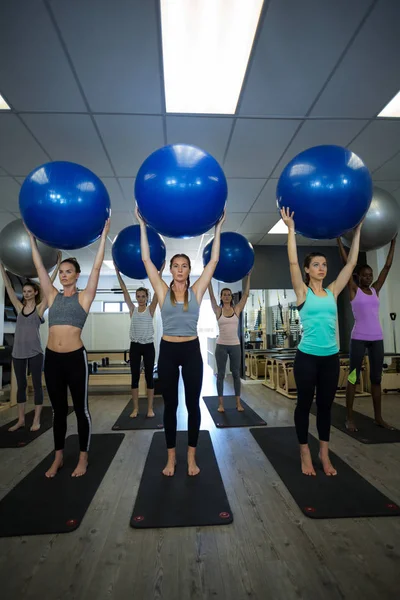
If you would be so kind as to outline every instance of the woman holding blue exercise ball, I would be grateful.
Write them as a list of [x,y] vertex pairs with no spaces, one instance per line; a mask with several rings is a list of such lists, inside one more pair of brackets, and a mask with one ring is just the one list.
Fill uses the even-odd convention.
[[355,228],[353,240],[347,263],[332,283],[325,289],[323,282],[327,274],[327,259],[322,253],[314,252],[306,256],[304,263],[305,276],[304,281],[298,261],[295,233],[294,213],[287,208],[281,208],[281,216],[288,228],[288,252],[292,285],[297,299],[297,305],[303,327],[303,335],[297,350],[294,365],[294,373],[297,389],[297,402],[294,417],[297,436],[299,441],[302,473],[309,476],[316,476],[308,444],[309,413],[316,391],[317,417],[317,426],[320,443],[319,458],[326,476],[334,476],[338,473],[331,463],[328,449],[330,433],[331,408],[336,392],[339,375],[339,351],[336,339],[337,307],[337,297],[348,283],[356,266],[359,250],[361,223]]
[[88,406],[88,370],[87,355],[81,337],[81,332],[86,321],[90,307],[96,295],[100,272],[104,257],[106,241],[110,225],[108,218],[102,230],[100,242],[90,275],[85,289],[78,291],[77,284],[81,269],[75,258],[68,258],[60,263],[59,276],[63,291],[62,295],[54,286],[43,264],[36,242],[36,238],[29,232],[33,259],[44,295],[49,307],[49,336],[45,356],[44,371],[47,389],[53,409],[53,429],[55,448],[55,458],[45,476],[52,479],[63,465],[63,453],[67,427],[68,405],[68,387],[71,394],[78,425],[80,452],[78,463],[71,477],[79,477],[85,475],[88,465],[88,455],[91,431],[91,419]]
[[236,401],[236,407],[239,412],[244,411],[240,396],[241,392],[240,371],[241,357],[242,357],[240,340],[238,336],[239,318],[246,304],[249,295],[250,287],[250,273],[246,277],[246,281],[241,300],[234,306],[232,292],[230,288],[223,288],[220,293],[220,304],[218,305],[216,301],[211,282],[208,286],[212,308],[217,319],[219,328],[219,333],[216,344],[215,357],[217,365],[217,376],[218,412],[225,412],[223,398],[224,381],[228,356],[230,361],[230,369],[232,374],[234,385],[234,390]]
[[196,462],[196,451],[201,419],[199,403],[202,384],[203,366],[197,330],[197,326],[201,301],[214,273],[219,258],[221,229],[226,213],[215,226],[215,235],[211,259],[196,282],[191,287],[190,282],[191,263],[188,256],[180,253],[173,256],[170,262],[171,283],[169,287],[162,279],[151,259],[147,237],[146,225],[137,208],[135,213],[141,229],[141,248],[142,258],[148,276],[159,301],[163,326],[163,336],[161,341],[158,365],[158,373],[165,405],[164,414],[164,424],[168,456],[167,463],[163,471],[164,476],[174,476],[176,461],[176,438],[178,397],[179,367],[182,366],[182,374],[185,390],[185,399],[188,412],[188,450],[187,459],[189,476],[197,476],[200,470]]
[[[136,291],[136,300],[139,306],[136,308],[132,300],[118,269],[114,262],[114,265],[120,286],[131,317],[130,336],[131,343],[129,353],[131,374],[132,378],[131,383],[131,389],[133,406],[133,410],[129,417],[136,418],[139,413],[139,384],[141,359],[143,358],[148,400],[147,417],[151,418],[155,416],[153,409],[154,393],[154,377],[153,377],[155,358],[154,335],[154,328],[153,319],[158,301],[157,294],[153,293],[153,299],[148,306],[149,294],[147,289],[143,287],[139,287]],[[160,269],[160,277],[164,268],[165,262]]]

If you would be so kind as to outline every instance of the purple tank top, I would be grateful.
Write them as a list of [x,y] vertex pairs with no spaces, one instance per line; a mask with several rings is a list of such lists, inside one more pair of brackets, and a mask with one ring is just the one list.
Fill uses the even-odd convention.
[[365,294],[360,288],[357,288],[357,293],[351,303],[355,321],[351,337],[357,340],[370,341],[383,340],[383,333],[379,318],[379,309],[380,301],[375,289],[371,287],[372,295]]

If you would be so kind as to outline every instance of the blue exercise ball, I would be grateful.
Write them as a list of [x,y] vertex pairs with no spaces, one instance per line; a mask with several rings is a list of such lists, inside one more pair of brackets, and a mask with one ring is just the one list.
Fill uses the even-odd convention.
[[[140,240],[140,225],[131,225],[120,231],[114,240],[112,248],[112,254],[113,260],[119,271],[130,278],[139,280],[147,278],[147,274],[141,257]],[[159,271],[166,257],[166,249],[164,241],[160,235],[151,228],[147,227],[147,231],[151,260]]]
[[140,213],[147,224],[163,235],[175,238],[188,238],[200,235],[212,228],[222,216],[227,196],[227,182],[222,169],[217,161],[209,154],[197,147],[185,144],[173,144],[161,148],[152,153],[143,163],[138,172],[135,182],[135,196]]
[[360,158],[348,149],[333,145],[314,146],[299,154],[289,162],[282,172],[277,185],[277,202],[280,209],[286,207],[295,212],[294,219],[297,233],[312,239],[332,239],[357,226],[368,210],[372,199],[372,180],[368,169]]
[[20,191],[19,200],[20,211],[23,219],[29,230],[41,241],[49,246],[66,250],[86,247],[94,242],[100,237],[106,221],[111,216],[110,199],[106,188],[100,179],[90,170],[76,163],[60,161],[55,161],[38,167],[28,175],[24,181]]
[[[233,232],[225,232],[221,234],[220,253],[220,258],[213,276],[217,280],[223,282],[230,283],[238,281],[242,279],[250,272],[254,264],[254,250],[252,245],[243,235]],[[214,237],[205,246],[203,252],[203,265],[206,266],[211,259],[212,246]]]

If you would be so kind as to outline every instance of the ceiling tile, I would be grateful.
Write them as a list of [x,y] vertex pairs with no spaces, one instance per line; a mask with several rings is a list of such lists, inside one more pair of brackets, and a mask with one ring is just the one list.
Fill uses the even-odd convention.
[[40,165],[49,161],[49,159],[29,132],[16,115],[8,113],[9,114],[0,114],[0,163],[11,175],[26,175],[35,168]]
[[5,211],[15,212],[19,212],[19,198],[20,186],[12,178],[8,177],[0,177],[0,210]]
[[[85,106],[75,80],[44,3],[40,0],[14,0],[10,2],[2,2],[0,24],[0,58],[1,90],[14,109],[36,111],[85,111]],[[76,21],[76,13],[72,12]]]
[[[394,58],[400,56],[400,38],[398,25],[400,21],[400,3],[396,0],[384,0],[375,3],[374,8],[320,97],[312,111],[312,115],[324,116],[375,117],[380,111],[399,90],[399,63]],[[347,20],[347,7],[353,4],[347,2],[342,14],[346,16],[343,23]],[[339,26],[336,31],[341,31]]]
[[211,154],[218,162],[222,163],[232,126],[233,119],[223,118],[191,117],[179,117],[167,116],[166,120],[167,126],[167,136],[168,144],[184,143],[197,146],[202,149]]
[[322,2],[318,0],[309,0],[305,3],[297,0],[268,2],[265,20],[258,40],[240,105],[240,113],[244,115],[299,116],[305,115],[325,82],[370,4],[369,0],[335,0],[335,2]]
[[[361,157],[372,173],[373,172],[400,150],[400,120],[395,121],[383,120],[378,120],[370,123],[360,134],[348,148]],[[384,174],[381,178],[387,178]]]
[[116,178],[101,178],[108,191],[111,200],[112,216],[117,212],[127,212],[133,208],[132,203],[128,203],[125,199],[121,192],[120,186]]
[[289,161],[299,153],[313,146],[329,144],[338,145],[346,147],[351,140],[358,134],[368,121],[364,120],[337,120],[309,120],[304,122],[279,164],[272,174],[276,177],[279,177],[282,171]]
[[267,183],[251,210],[252,214],[254,212],[263,213],[267,212],[274,213],[278,216],[278,211],[276,201],[276,188],[278,180],[276,179],[270,179]]
[[239,233],[242,233],[243,235],[252,234],[265,234],[275,225],[279,218],[276,214],[266,213],[249,213],[243,223],[239,229]]
[[400,180],[400,153],[397,153],[396,155],[384,164],[378,169],[373,173],[374,177],[385,179],[385,178],[390,179],[395,179]]
[[158,117],[115,115],[97,115],[95,118],[114,167],[118,176],[135,176],[143,161],[154,151],[164,145],[163,136],[162,118]]
[[233,212],[242,212],[250,210],[255,200],[263,186],[266,180],[264,179],[244,179],[228,178],[228,191],[227,210]]
[[109,176],[113,174],[111,167],[91,119],[89,115],[53,114],[24,114],[22,118],[34,135],[54,160],[75,162],[84,166],[99,176]]
[[273,120],[251,119],[239,119],[236,124],[224,167],[227,177],[238,177],[265,178],[269,176],[290,141],[300,122],[296,120]]
[[241,225],[247,215],[247,212],[236,213],[232,213],[228,212],[226,216],[226,219],[222,227],[222,231],[236,231]]
[[144,2],[97,0],[67,0],[52,0],[51,5],[91,110],[98,112],[118,112],[161,113],[161,85],[157,14],[155,2]]

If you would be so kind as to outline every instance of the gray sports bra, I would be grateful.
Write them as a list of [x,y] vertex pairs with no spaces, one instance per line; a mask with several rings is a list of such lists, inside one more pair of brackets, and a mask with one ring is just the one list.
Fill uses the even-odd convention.
[[79,302],[79,293],[67,297],[62,294],[58,293],[52,305],[49,310],[48,319],[50,328],[54,325],[68,325],[77,327],[82,330],[88,315]]

